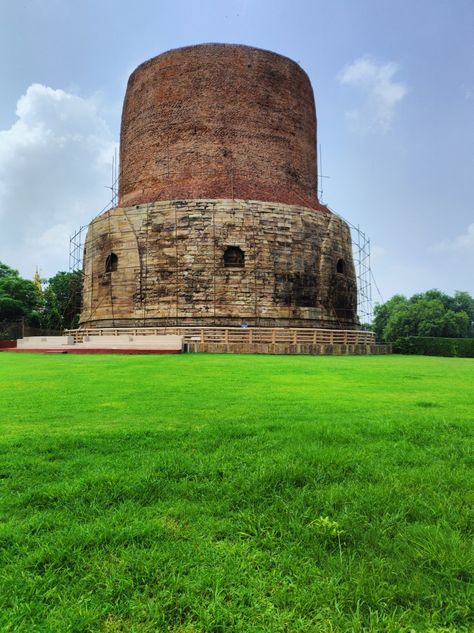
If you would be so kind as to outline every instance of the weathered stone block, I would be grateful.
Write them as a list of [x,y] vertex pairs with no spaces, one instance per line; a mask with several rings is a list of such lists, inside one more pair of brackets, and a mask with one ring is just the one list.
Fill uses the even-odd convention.
[[[116,208],[101,215],[91,223],[86,240],[84,300],[81,324],[90,326],[164,324],[238,325],[245,320],[249,325],[351,327],[356,323],[356,281],[348,226],[336,215],[289,205],[259,202],[232,201],[234,212],[231,230],[227,224],[216,225],[214,210],[230,201],[190,201],[159,202],[142,207]],[[225,260],[227,249],[238,246],[244,259],[240,265],[228,267]],[[106,270],[112,254],[116,257],[116,270]]]

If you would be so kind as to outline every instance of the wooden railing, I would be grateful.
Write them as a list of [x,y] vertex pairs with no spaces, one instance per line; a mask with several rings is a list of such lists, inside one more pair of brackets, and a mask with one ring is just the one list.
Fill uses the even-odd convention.
[[184,342],[228,344],[318,344],[363,344],[370,345],[375,344],[375,335],[371,332],[356,330],[340,330],[309,328],[258,328],[250,327],[246,328],[236,327],[169,327],[104,328],[67,330],[65,333],[74,337],[75,342],[82,342],[84,336],[119,335],[153,335],[176,334],[184,337]]

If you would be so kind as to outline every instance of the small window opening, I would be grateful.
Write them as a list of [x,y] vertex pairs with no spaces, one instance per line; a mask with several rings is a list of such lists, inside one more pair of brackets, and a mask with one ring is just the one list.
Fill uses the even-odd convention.
[[239,247],[235,246],[228,246],[224,253],[224,265],[227,267],[244,267],[245,257],[244,253]]
[[116,254],[112,253],[106,257],[105,269],[107,273],[113,272],[117,270],[118,262],[118,258]]
[[337,262],[337,266],[336,267],[337,273],[341,273],[344,274],[345,272],[345,262],[343,259],[339,259]]

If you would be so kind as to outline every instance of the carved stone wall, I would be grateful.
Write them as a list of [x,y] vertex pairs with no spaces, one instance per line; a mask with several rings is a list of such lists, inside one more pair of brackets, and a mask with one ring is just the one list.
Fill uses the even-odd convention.
[[345,222],[334,214],[297,206],[264,202],[222,199],[165,201],[112,209],[98,217],[90,224],[86,240],[84,264],[85,281],[82,326],[199,325],[221,325],[300,326],[350,328],[356,325],[356,283],[349,230]]

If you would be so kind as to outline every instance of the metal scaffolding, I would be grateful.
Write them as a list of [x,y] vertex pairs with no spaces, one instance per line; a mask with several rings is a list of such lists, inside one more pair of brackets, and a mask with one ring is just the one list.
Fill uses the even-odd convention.
[[[361,229],[359,225],[354,225],[342,216],[331,209],[331,211],[340,217],[350,228],[354,263],[357,282],[357,313],[361,324],[371,322],[373,315],[372,281],[380,295],[371,268],[371,248],[370,239]],[[83,225],[70,237],[69,256],[69,271],[83,270],[84,246],[88,225]],[[94,217],[98,217],[106,211],[118,206],[118,183],[120,175],[118,164],[117,153],[115,153],[112,162],[111,185],[107,187],[111,192],[111,198],[105,207]],[[322,197],[322,178],[327,177],[322,175],[322,167],[321,164],[319,176],[321,189],[320,194],[320,200]],[[305,207],[305,200],[300,203]]]
[[[69,271],[72,272],[82,270],[83,266],[83,261],[85,237],[88,225],[83,225],[70,237],[69,252]],[[118,205],[119,162],[118,161],[117,150],[115,150],[112,160],[111,167],[111,185],[105,187],[111,191],[111,199],[104,207],[91,221],[91,222],[105,211]]]
[[360,229],[359,225],[356,226],[349,223],[350,228],[353,248],[354,264],[356,269],[357,285],[357,311],[361,324],[371,322],[373,317],[372,286],[372,277],[370,255],[371,257],[370,246],[370,238]]
[[371,267],[371,246],[370,239],[361,229],[359,225],[355,225],[342,216],[331,209],[331,211],[340,217],[350,227],[354,263],[357,281],[357,312],[361,324],[370,323],[373,317],[373,308],[372,281],[375,281],[373,275]]
[[70,237],[69,250],[69,271],[73,272],[82,270],[83,258],[85,231],[87,229],[87,225],[83,225]]
[[[372,290],[373,274],[371,268],[371,245],[370,238],[361,230],[359,226],[354,225],[346,220],[344,220],[350,227],[353,252],[354,263],[357,281],[357,312],[361,324],[366,323],[370,323],[373,317],[373,301]],[[84,244],[87,226],[81,226],[70,239],[69,262],[69,267],[70,271],[75,271],[82,270],[83,262]],[[111,208],[112,201],[106,208]]]

